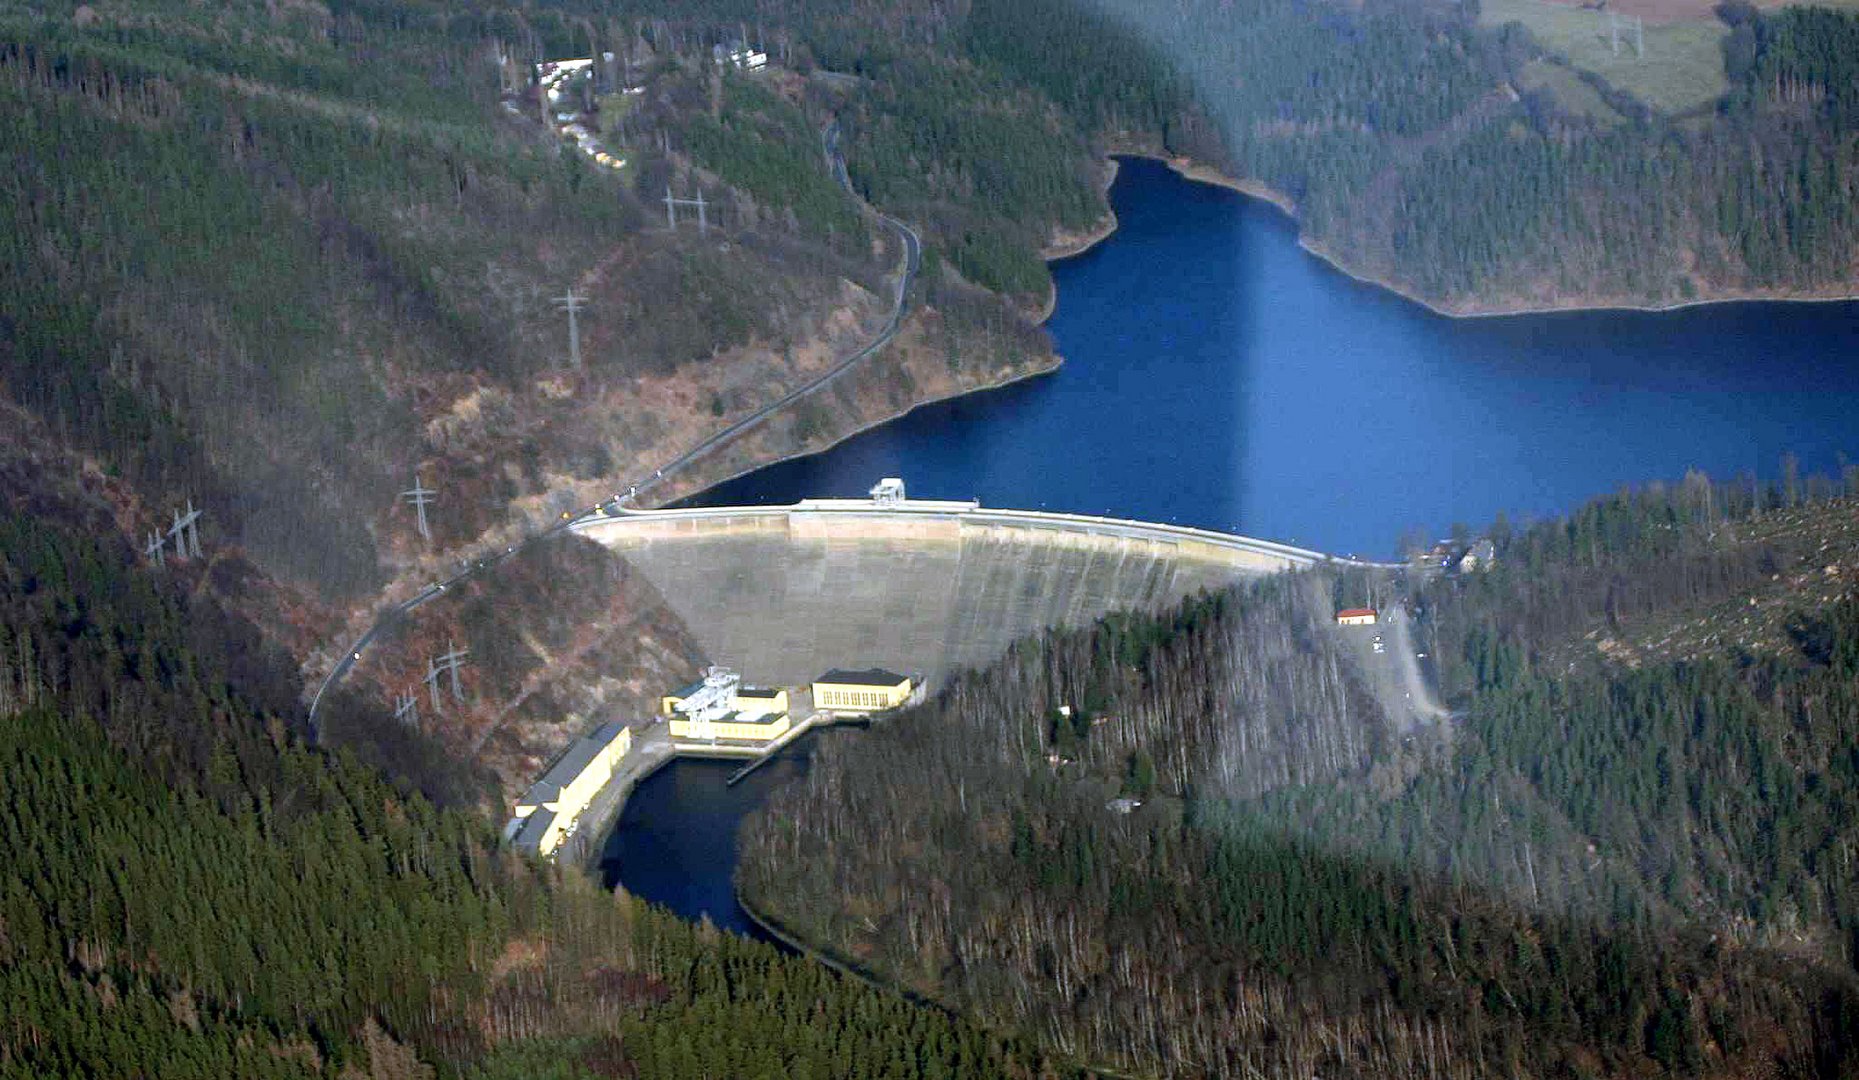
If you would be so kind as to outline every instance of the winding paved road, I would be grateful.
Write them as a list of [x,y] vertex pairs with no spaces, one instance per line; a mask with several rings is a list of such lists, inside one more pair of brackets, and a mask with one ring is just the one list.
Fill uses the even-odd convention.
[[[365,632],[351,643],[317,689],[307,712],[312,743],[320,739],[318,712],[323,696],[347,675],[390,620],[403,615],[481,571],[488,570],[523,548],[550,538],[570,528],[577,519],[601,513],[604,506],[616,509],[626,500],[636,500],[641,493],[661,485],[669,477],[767,420],[770,416],[818,392],[855,365],[891,343],[908,312],[908,296],[921,264],[921,238],[909,225],[867,206],[868,211],[898,232],[903,248],[892,313],[878,335],[821,375],[752,414],[720,430],[645,477],[631,483],[607,502],[585,508],[579,516],[565,511],[561,520],[499,553],[480,558],[456,574],[432,584],[411,599],[383,610]],[[828,171],[860,205],[865,205],[852,187],[839,144],[840,133],[836,120],[822,131],[822,147]]]

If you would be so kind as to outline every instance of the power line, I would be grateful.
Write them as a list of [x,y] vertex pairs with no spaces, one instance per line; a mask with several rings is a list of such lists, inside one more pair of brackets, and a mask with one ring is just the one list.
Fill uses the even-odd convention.
[[577,315],[588,298],[576,295],[571,286],[564,295],[555,299],[556,306],[567,313],[568,318],[571,364],[578,372],[582,367]]
[[[1621,33],[1623,21],[1619,13],[1611,9],[1607,11],[1609,26],[1609,38],[1613,55],[1619,56],[1621,51]],[[1632,48],[1636,57],[1644,57],[1643,16],[1633,15],[1630,23],[1626,24],[1633,34]]]
[[469,654],[469,650],[461,650],[448,640],[448,652],[431,660],[424,681],[428,687],[431,703],[435,713],[441,710],[439,678],[442,674],[449,674],[450,687],[453,699],[461,704],[464,700],[458,670]]
[[422,537],[430,541],[431,537],[426,511],[426,507],[435,501],[436,491],[425,488],[417,470],[415,487],[400,494],[400,498],[407,500],[415,507],[417,518],[417,530]]
[[677,206],[695,206],[697,210],[700,236],[707,236],[707,224],[706,203],[700,188],[695,199],[681,198],[674,197],[669,186],[667,186],[664,201],[667,207],[668,219],[668,227],[675,231],[677,224]]
[[185,515],[177,509],[174,513],[173,523],[167,535],[175,541],[176,558],[198,557],[201,553],[197,525],[201,512],[195,509],[189,499]]

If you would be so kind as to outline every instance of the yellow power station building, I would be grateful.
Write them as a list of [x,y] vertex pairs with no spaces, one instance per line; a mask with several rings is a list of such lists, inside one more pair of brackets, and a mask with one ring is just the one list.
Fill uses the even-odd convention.
[[[789,700],[787,690],[779,688],[738,687],[734,691],[731,699],[732,707],[745,713],[785,713],[789,711]],[[705,682],[701,680],[682,689],[663,696],[660,702],[661,715],[671,719],[677,715],[679,705],[690,699],[705,686]]]
[[816,708],[841,713],[869,713],[900,707],[910,698],[913,688],[911,678],[878,668],[863,670],[831,669],[812,684],[813,700]]
[[791,727],[788,695],[786,689],[743,687],[734,673],[722,668],[710,668],[704,679],[662,698],[661,709],[668,718],[671,736],[675,739],[711,742],[719,740],[767,744],[787,733]]
[[519,849],[546,856],[552,854],[569,833],[579,815],[611,777],[615,767],[631,748],[632,734],[628,725],[610,721],[575,742],[516,803],[513,819],[507,829]]

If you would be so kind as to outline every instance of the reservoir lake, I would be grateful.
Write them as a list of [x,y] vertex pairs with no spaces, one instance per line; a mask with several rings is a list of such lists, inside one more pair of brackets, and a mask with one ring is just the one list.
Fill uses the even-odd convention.
[[[1206,527],[1343,554],[1389,557],[1403,531],[1442,536],[1455,521],[1479,529],[1502,511],[1514,521],[1557,514],[1600,494],[1701,468],[1716,477],[1779,475],[1783,454],[1795,453],[1804,471],[1837,472],[1847,454],[1859,459],[1859,303],[1730,303],[1658,312],[1605,311],[1452,319],[1345,275],[1300,248],[1295,225],[1274,207],[1223,188],[1185,180],[1152,160],[1125,159],[1111,194],[1120,229],[1102,245],[1053,266],[1059,301],[1048,327],[1066,364],[1053,375],[921,408],[817,455],[772,465],[702,493],[694,502],[711,505],[782,504],[808,497],[861,496],[881,476],[903,476],[913,497],[979,498],[984,505],[1109,515]],[[729,767],[685,760],[668,766],[636,789],[605,848],[602,875],[641,896],[744,933],[753,928],[732,897],[736,824],[778,784],[805,772],[804,748],[732,789],[723,786]]]
[[1656,312],[1607,311],[1452,319],[1343,274],[1299,247],[1295,225],[1273,206],[1217,186],[1188,181],[1149,159],[1125,159],[1111,193],[1120,228],[1105,244],[1053,266],[1059,300],[1048,327],[1066,364],[1051,376],[924,407],[817,455],[769,466],[705,492],[695,502],[716,505],[792,502],[804,497],[862,495],[881,476],[903,476],[913,496],[980,499],[987,506],[1097,513],[1220,529],[1337,553],[1390,556],[1402,531],[1416,527],[1438,537],[1455,521],[1480,529],[1502,510],[1514,520],[1559,514],[1596,495],[1701,468],[1722,479],[1753,471],[1774,478],[1787,451],[1807,469],[1836,470],[1840,452],[1859,458],[1859,303],[1731,303]]

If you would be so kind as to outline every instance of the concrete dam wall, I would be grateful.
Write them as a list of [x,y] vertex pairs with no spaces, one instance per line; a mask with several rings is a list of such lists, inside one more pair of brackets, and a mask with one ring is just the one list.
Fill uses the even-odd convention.
[[903,673],[920,672],[935,686],[954,671],[995,660],[1014,641],[1048,627],[1080,627],[1117,608],[1160,609],[1200,590],[1223,587],[1241,578],[1324,562],[1321,553],[1199,530],[1073,515],[986,510],[973,503],[913,501],[883,505],[861,500],[813,500],[790,507],[649,511],[584,519],[575,530],[619,552],[651,580],[714,662],[730,666],[757,683],[804,684],[831,667],[884,666]]

